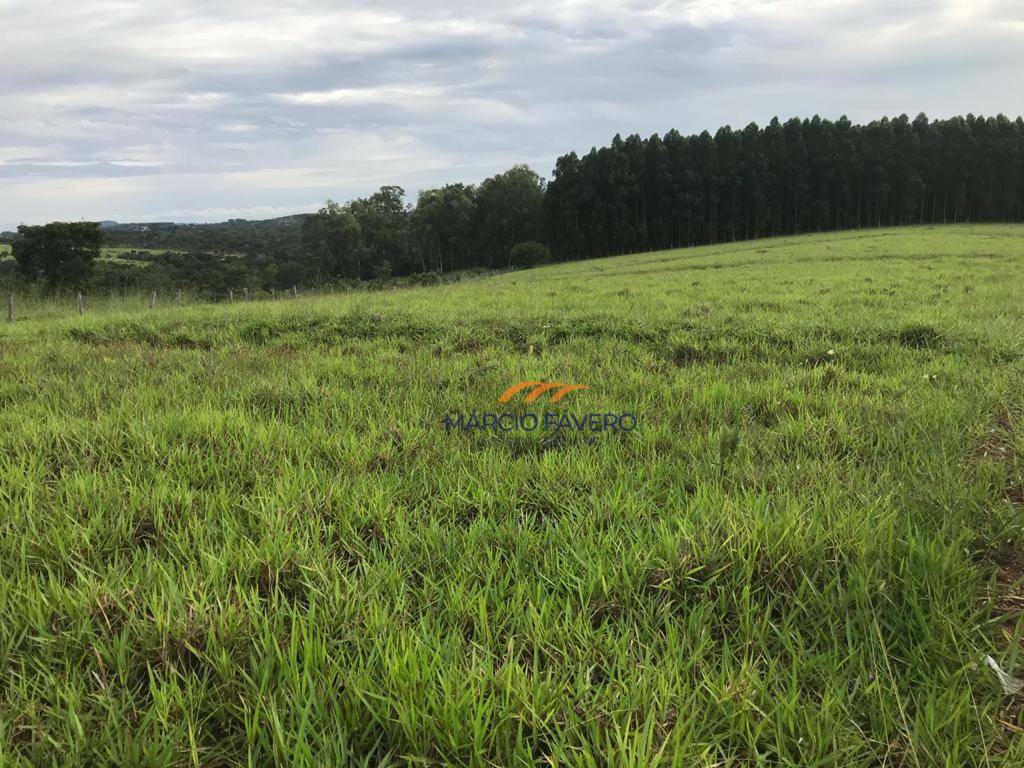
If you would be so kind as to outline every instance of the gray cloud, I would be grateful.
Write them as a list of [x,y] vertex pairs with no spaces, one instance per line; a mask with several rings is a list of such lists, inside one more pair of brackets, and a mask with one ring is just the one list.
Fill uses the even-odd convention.
[[39,3],[0,0],[0,27],[7,31],[0,85],[6,110],[0,124],[0,228],[58,218],[211,220],[234,216],[265,216],[309,209],[328,196],[344,199],[368,193],[384,182],[403,184],[409,191],[453,180],[475,181],[522,160],[547,174],[558,154],[607,142],[614,133],[692,131],[813,113],[864,120],[884,114],[1010,113],[1020,108],[1024,24],[1018,2],[914,1],[894,5],[880,0],[641,1],[413,2],[134,2],[119,0]]

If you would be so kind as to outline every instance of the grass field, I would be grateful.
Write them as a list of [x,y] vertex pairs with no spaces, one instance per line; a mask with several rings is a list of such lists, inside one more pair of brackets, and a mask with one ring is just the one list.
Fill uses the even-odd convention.
[[[1010,673],[1020,673],[1024,562],[1024,227],[960,226],[838,233],[647,254],[536,269],[451,286],[246,305],[97,313],[7,324],[0,328],[0,666],[0,764],[123,765],[791,765],[840,766],[1020,765],[1024,760],[1020,698],[1005,696],[982,658],[989,653]],[[633,431],[445,432],[444,414],[504,410],[635,413]],[[496,403],[504,389],[523,379],[588,385],[559,401]]]
[[[132,263],[146,263],[124,258],[125,254],[133,252],[143,252],[155,254],[161,254],[168,251],[159,249],[116,247],[102,247],[100,254],[100,260],[120,261],[124,261]],[[10,244],[0,243],[0,258],[7,258],[12,256]],[[170,251],[172,252],[181,253],[181,251]]]

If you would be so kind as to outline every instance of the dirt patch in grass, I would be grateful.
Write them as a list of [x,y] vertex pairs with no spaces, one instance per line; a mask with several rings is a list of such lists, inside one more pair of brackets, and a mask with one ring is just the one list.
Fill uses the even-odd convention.
[[1024,579],[1024,550],[1008,545],[1003,545],[986,553],[986,560],[997,567],[997,577],[1000,584],[1010,586]]
[[976,560],[985,570],[994,571],[994,582],[987,585],[983,596],[985,600],[991,603],[993,624],[996,628],[994,640],[998,648],[1005,649],[1012,641],[1017,622],[1024,611],[1024,549],[1010,544],[1002,544],[993,548],[983,550],[976,556]]
[[144,515],[136,519],[133,524],[131,529],[130,538],[132,545],[138,548],[148,549],[154,548],[158,540],[159,534],[155,521],[149,516]]
[[1010,439],[1015,427],[1015,423],[1019,420],[1009,408],[1004,408],[996,413],[981,439],[977,442],[974,452],[974,459],[985,459],[1001,461],[1013,461],[1016,457],[1014,445]]
[[607,622],[616,622],[623,614],[623,608],[617,601],[606,599],[597,599],[592,601],[589,607],[590,619],[591,626],[596,629]]
[[259,564],[252,576],[251,583],[260,599],[267,602],[272,602],[277,598],[303,609],[308,607],[311,588],[304,575],[302,565],[294,559],[288,559],[283,562],[264,561]]
[[[980,545],[975,559],[988,573],[994,573],[994,582],[986,587],[983,598],[992,605],[992,617],[996,628],[994,641],[1000,649],[1005,648],[1012,642],[1017,623],[1024,612],[1024,546],[1017,542],[1007,541],[992,545]],[[1008,406],[997,411],[983,434],[973,447],[972,458],[974,462],[993,461],[1012,467],[1016,462],[1017,456],[1013,436],[1021,421],[1017,412]],[[1024,505],[1024,487],[1012,479],[1014,473],[1008,473],[1010,478],[994,497],[1019,507]]]
[[1004,499],[1012,505],[1024,508],[1024,486],[1016,485],[1011,485],[1004,489]]

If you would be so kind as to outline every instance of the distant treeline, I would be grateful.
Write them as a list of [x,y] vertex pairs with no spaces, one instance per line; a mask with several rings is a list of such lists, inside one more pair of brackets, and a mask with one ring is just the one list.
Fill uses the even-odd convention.
[[105,234],[105,244],[112,247],[191,252],[202,251],[242,254],[264,253],[296,246],[304,215],[296,215],[264,220],[232,219],[224,222],[207,224],[190,224],[163,222],[139,224],[121,224],[106,221],[101,224]]
[[[490,269],[777,235],[896,224],[1024,220],[1024,120],[968,116],[930,122],[924,114],[855,125],[848,120],[798,119],[688,136],[673,130],[663,136],[614,138],[609,146],[559,157],[550,183],[522,164],[475,185],[458,183],[421,191],[415,205],[407,204],[403,188],[387,185],[372,195],[342,204],[329,201],[317,213],[262,221],[235,220],[209,225],[103,223],[104,245],[148,249],[129,258],[147,262],[146,269],[109,261],[93,273],[92,282],[108,287],[187,288],[217,296],[230,287],[280,288],[364,280],[387,281],[394,277],[485,268]],[[31,279],[41,279],[38,264],[21,272]],[[83,273],[56,269],[55,278]]]

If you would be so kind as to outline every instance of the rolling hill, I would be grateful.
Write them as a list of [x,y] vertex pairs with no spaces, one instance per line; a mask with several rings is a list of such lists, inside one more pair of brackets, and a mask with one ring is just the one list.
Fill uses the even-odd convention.
[[1021,764],[1021,710],[981,660],[989,654],[1012,675],[1019,668],[1024,478],[1024,228],[991,225],[882,229],[764,240],[555,265],[437,287],[225,305],[30,317],[0,327],[0,565],[0,659],[6,672],[0,714],[2,762],[48,763],[73,754],[82,764],[501,765],[918,765]]

